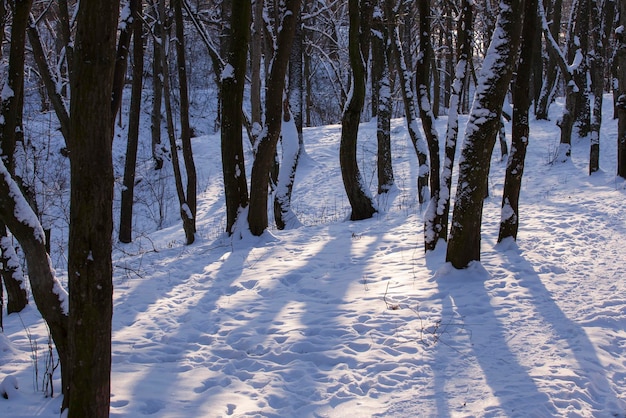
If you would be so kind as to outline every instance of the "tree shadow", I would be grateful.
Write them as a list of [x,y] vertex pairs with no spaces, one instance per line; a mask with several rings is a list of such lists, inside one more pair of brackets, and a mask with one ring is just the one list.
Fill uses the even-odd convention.
[[[438,395],[436,403],[437,415],[444,417],[463,412],[467,408],[474,411],[478,409],[487,415],[523,416],[527,414],[541,416],[552,416],[556,411],[545,407],[549,399],[546,394],[542,393],[529,373],[509,347],[506,327],[497,313],[497,307],[493,306],[492,299],[485,286],[485,282],[491,278],[481,264],[477,263],[462,271],[454,270],[448,265],[443,269],[450,269],[444,274],[435,274],[442,303],[442,324],[455,324],[455,328],[442,338],[438,345],[435,364],[435,390]],[[451,406],[446,393],[465,394],[464,401],[457,398],[458,404]],[[530,404],[540,406],[536,412],[519,409]],[[491,389],[488,394],[482,390],[486,385]]]
[[[509,265],[514,265],[519,267],[515,276],[520,286],[526,289],[530,295],[531,301],[537,312],[547,324],[546,331],[552,334],[548,342],[557,347],[560,357],[573,357],[568,366],[570,372],[563,376],[559,375],[556,364],[549,372],[558,374],[553,379],[564,379],[563,386],[567,387],[567,394],[561,399],[553,399],[551,402],[569,405],[572,410],[580,412],[583,404],[589,405],[594,416],[603,415],[617,417],[626,417],[626,402],[618,396],[619,389],[609,376],[610,370],[604,365],[598,354],[599,347],[591,340],[583,325],[570,318],[560,307],[533,266],[525,257],[516,244],[511,244],[502,254]],[[609,356],[613,357],[612,353],[606,352]],[[564,271],[560,267],[557,271]]]
[[[144,335],[142,344],[137,344],[137,352],[126,352],[120,360],[147,367],[147,371],[119,392],[139,391],[134,399],[112,399],[112,415],[130,413],[166,413],[171,408],[184,406],[188,416],[203,416],[209,411],[224,415],[248,413],[279,417],[296,410],[299,415],[310,415],[321,408],[333,409],[360,396],[369,396],[373,383],[353,384],[338,381],[339,377],[363,368],[375,374],[379,363],[359,361],[359,355],[372,347],[368,331],[374,326],[366,326],[356,310],[351,310],[345,296],[349,288],[363,279],[369,261],[373,258],[381,236],[368,234],[368,222],[360,222],[351,227],[333,225],[313,228],[311,237],[299,231],[301,242],[281,241],[208,252],[205,264],[191,262],[176,274],[177,281],[152,304],[145,304],[138,310],[146,324],[139,322],[134,327]],[[171,403],[140,388],[154,387],[156,393],[169,392]],[[164,302],[163,314],[172,318],[159,318],[155,309]],[[323,229],[329,238],[316,238],[317,229]],[[277,263],[275,247],[279,248],[283,263]],[[223,263],[216,271],[214,263]]]

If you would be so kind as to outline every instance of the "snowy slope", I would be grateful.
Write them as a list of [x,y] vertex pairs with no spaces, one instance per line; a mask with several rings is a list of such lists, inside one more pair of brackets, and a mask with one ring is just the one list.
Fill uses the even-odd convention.
[[[201,185],[197,243],[186,247],[174,200],[164,204],[172,214],[157,232],[149,215],[139,212],[136,230],[141,235],[132,245],[118,245],[113,259],[116,266],[111,415],[115,417],[215,417],[238,416],[279,417],[376,417],[515,416],[626,417],[626,240],[625,181],[615,178],[616,130],[607,96],[601,142],[601,172],[587,176],[588,145],[584,140],[574,143],[571,163],[548,165],[560,134],[554,123],[562,107],[553,105],[553,121],[533,121],[521,202],[521,224],[518,242],[496,243],[505,166],[496,149],[490,177],[490,197],[485,202],[481,261],[460,272],[445,264],[445,247],[424,256],[421,206],[416,204],[416,160],[402,119],[393,121],[393,148],[397,190],[376,198],[381,212],[371,220],[351,223],[338,165],[339,125],[305,130],[306,152],[296,179],[293,207],[304,227],[233,242],[222,234],[224,219],[218,136],[196,137],[194,147]],[[34,388],[33,344],[36,340],[40,390],[48,335],[33,305],[23,313],[7,317],[0,343],[0,387],[9,388],[9,400],[0,398],[0,417],[58,416],[59,398],[48,399]],[[364,176],[375,191],[375,123],[368,122],[360,130],[359,161]],[[436,122],[441,133],[447,123],[444,116]],[[55,391],[61,385],[56,370]]]

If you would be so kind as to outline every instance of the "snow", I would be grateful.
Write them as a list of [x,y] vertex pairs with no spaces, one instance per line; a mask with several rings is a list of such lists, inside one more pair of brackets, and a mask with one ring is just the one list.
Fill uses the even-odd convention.
[[222,81],[230,78],[234,78],[234,67],[230,64],[226,64],[223,69],[222,72],[221,77]]
[[[505,166],[495,154],[489,184],[491,197],[485,199],[481,262],[459,271],[445,263],[445,242],[424,256],[422,218],[416,196],[417,163],[404,120],[392,120],[392,151],[397,189],[390,195],[376,197],[383,210],[369,221],[345,221],[350,209],[342,187],[337,159],[341,126],[336,125],[307,129],[303,133],[308,156],[299,166],[292,207],[304,226],[294,230],[270,230],[260,238],[241,232],[233,241],[220,232],[224,224],[219,135],[194,138],[195,157],[205,163],[199,169],[198,230],[196,243],[187,247],[175,209],[159,231],[152,228],[147,216],[137,216],[138,239],[115,250],[111,417],[190,417],[249,416],[269,417],[560,416],[626,416],[626,286],[623,242],[626,237],[625,182],[615,177],[617,122],[605,117],[601,133],[601,171],[588,177],[588,141],[573,142],[571,159],[565,164],[547,164],[558,143],[558,129],[553,122],[532,120],[520,206],[518,242],[507,240],[496,246]],[[0,335],[0,380],[15,396],[0,400],[0,416],[58,416],[61,397],[47,398],[34,388],[31,343],[28,336],[45,348],[48,333],[32,303],[19,315],[4,317],[5,332]],[[375,189],[376,124],[368,121],[359,130],[359,159],[366,184]],[[551,107],[552,121],[562,112],[562,100]],[[445,132],[446,116],[435,121],[441,136]],[[60,392],[59,369],[55,370],[55,393]],[[115,141],[118,156],[126,146],[122,141]],[[608,95],[604,114],[613,112]],[[167,207],[176,208],[174,193]],[[43,355],[40,350],[39,371],[43,370]]]

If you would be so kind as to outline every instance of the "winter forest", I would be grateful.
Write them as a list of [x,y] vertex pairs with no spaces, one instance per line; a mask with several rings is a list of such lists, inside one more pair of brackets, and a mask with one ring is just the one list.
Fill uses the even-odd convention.
[[0,417],[229,417],[462,417],[626,417],[626,210],[626,0],[88,0],[0,0],[0,302]]

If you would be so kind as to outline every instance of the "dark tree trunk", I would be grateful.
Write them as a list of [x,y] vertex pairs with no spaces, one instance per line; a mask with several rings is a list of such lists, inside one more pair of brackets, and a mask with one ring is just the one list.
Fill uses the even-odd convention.
[[431,44],[430,39],[430,17],[428,0],[419,0],[418,4],[420,19],[420,50],[418,58],[416,81],[418,92],[418,101],[420,112],[420,116],[427,141],[430,161],[430,201],[424,218],[424,235],[425,251],[434,250],[441,227],[441,217],[437,210],[440,191],[440,162],[438,134],[434,125],[434,116],[431,109],[428,91],[430,80],[429,73]]
[[376,105],[371,107],[373,114],[377,116],[377,144],[378,148],[377,159],[378,193],[382,194],[391,190],[394,185],[394,176],[392,163],[390,126],[392,107],[392,98],[390,81],[389,58],[391,53],[387,28],[382,18],[382,11],[378,11],[374,23],[374,33],[371,40],[372,56],[372,96],[377,98]]
[[534,51],[536,47],[534,34],[537,26],[537,0],[526,0],[524,16],[525,15],[520,56],[517,68],[517,74],[512,88],[513,98],[512,133],[511,153],[508,159],[503,193],[501,217],[498,242],[508,237],[516,239],[519,226],[519,199],[522,181],[526,153],[529,137],[529,110],[532,98],[528,93],[530,86],[533,65]]
[[[32,0],[20,0],[14,2],[11,30],[11,39],[9,57],[8,73],[3,90],[1,106],[0,136],[0,155],[10,174],[14,174],[14,155],[16,146],[17,132],[23,130],[19,123],[22,119],[25,51],[26,29],[31,8]],[[26,291],[22,283],[24,278],[10,240],[7,233],[5,225],[0,222],[0,247],[1,251],[0,260],[2,267],[1,273],[7,292],[8,301],[7,306],[7,313],[20,312],[28,303]]]
[[[417,187],[419,204],[423,204],[427,197],[429,173],[428,156],[428,148],[425,142],[419,133],[417,125],[417,111],[415,107],[414,96],[411,86],[411,75],[409,70],[406,65],[406,60],[405,55],[398,31],[396,22],[389,32],[391,44],[394,52],[393,57],[396,68],[399,73],[407,128],[417,156],[418,162],[418,172]],[[394,0],[385,0],[386,15],[395,22],[398,20],[397,13],[394,9]]]
[[461,6],[461,13],[457,28],[457,35],[458,61],[456,65],[448,109],[448,120],[445,143],[445,156],[441,176],[441,188],[436,210],[441,222],[441,227],[434,230],[438,235],[434,238],[435,246],[439,239],[448,240],[448,222],[450,206],[452,179],[458,137],[459,121],[459,116],[462,106],[462,95],[466,82],[469,78],[472,41],[473,8],[469,0],[464,0]]
[[[298,164],[301,155],[304,151],[303,130],[303,90],[304,86],[303,77],[303,37],[301,13],[297,13],[297,18],[293,43],[290,54],[288,74],[289,82],[287,97],[283,111],[283,132],[281,139],[283,153],[282,160],[274,202],[274,217],[278,229],[292,228],[301,225],[291,208],[292,193]],[[295,127],[295,132],[289,132],[290,127]]]
[[67,74],[71,80],[73,69],[73,53],[74,43],[72,42],[71,27],[69,6],[67,0],[58,0],[60,36],[63,47],[65,50],[65,54],[67,69]]
[[121,195],[120,221],[119,232],[119,240],[123,243],[128,243],[132,241],[132,227],[134,195],[135,178],[141,107],[143,78],[144,52],[143,21],[139,18],[142,13],[142,2],[135,0],[130,5],[135,4],[136,9],[133,10],[132,30],[134,39],[133,42],[133,55],[132,88],[129,116],[128,137],[123,184]]
[[591,3],[591,26],[592,42],[593,46],[590,53],[591,82],[593,102],[591,103],[592,109],[590,128],[590,151],[589,174],[592,174],[600,169],[599,163],[600,151],[600,131],[602,120],[602,105],[604,89],[604,77],[608,42],[614,18],[615,5],[614,1],[608,0],[601,4],[595,1]]
[[[2,264],[2,279],[7,292],[7,313],[21,312],[25,308],[28,303],[28,299],[26,291],[24,274],[20,266],[20,262],[15,251],[12,240],[8,233],[7,229],[4,223],[0,221],[0,261]],[[0,328],[2,327],[0,313]]]
[[486,190],[491,157],[500,121],[502,106],[511,78],[520,41],[522,21],[518,16],[523,16],[523,0],[504,0],[499,15],[496,29],[501,36],[492,38],[485,62],[489,64],[483,67],[470,118],[466,130],[465,144],[459,167],[459,176],[451,229],[446,258],[455,268],[465,268],[473,261],[480,261],[481,226],[483,202]]
[[357,139],[360,119],[364,104],[366,91],[366,63],[369,53],[369,43],[370,30],[373,7],[369,0],[349,0],[349,55],[352,72],[352,83],[351,92],[342,117],[342,130],[340,144],[340,163],[343,182],[351,207],[350,220],[359,220],[371,218],[376,211],[357,164]]
[[114,123],[115,118],[121,107],[124,85],[125,85],[130,42],[133,34],[132,23],[134,14],[141,0],[133,0],[128,3],[129,13],[124,16],[125,20],[121,26],[120,32],[118,37],[118,41],[116,59],[116,63],[114,71],[114,76],[112,96],[112,104],[113,114],[112,123]]
[[[185,236],[187,245],[193,244],[195,237],[195,228],[193,215],[188,205],[184,188],[178,153],[173,115],[172,98],[172,94],[170,82],[169,63],[169,54],[165,53],[162,56],[163,86],[163,94],[166,116],[167,131],[170,148],[170,152],[175,184],[179,205],[179,211],[183,225],[183,229]],[[162,17],[166,15],[165,6],[165,2],[160,2],[159,13]],[[168,32],[163,34],[163,42],[166,46],[170,41]],[[181,108],[183,107],[181,102]]]
[[151,119],[151,133],[152,153],[155,169],[159,170],[163,167],[164,161],[164,149],[161,140],[161,122],[162,120],[161,111],[163,99],[163,74],[164,36],[163,19],[165,18],[159,11],[162,0],[157,0],[151,6],[151,12],[154,18],[153,37],[152,84],[153,89]]
[[185,49],[184,21],[182,10],[182,0],[174,0],[174,9],[176,32],[176,51],[179,83],[180,117],[182,150],[184,165],[187,181],[185,193],[185,198],[186,206],[181,209],[184,213],[188,223],[187,244],[191,244],[195,240],[194,236],[196,229],[197,195],[197,176],[191,142],[191,130],[189,118],[189,109],[190,105],[189,100],[187,69]]
[[27,31],[29,42],[31,46],[33,58],[36,64],[47,94],[50,100],[60,124],[60,129],[67,145],[69,141],[69,115],[63,97],[57,87],[57,81],[54,76],[46,57],[38,30],[34,18],[30,15]]
[[229,46],[221,51],[227,51],[226,62],[232,69],[232,73],[223,75],[220,95],[221,105],[221,148],[227,218],[226,233],[231,234],[241,210],[248,206],[248,195],[242,139],[242,111],[249,32],[249,24],[251,16],[251,2],[244,0],[231,0],[230,18],[228,31],[223,38],[229,38]]
[[[547,120],[549,107],[554,99],[560,72],[555,54],[548,54],[547,61],[545,68],[546,74],[545,79],[542,84],[542,87],[536,107],[535,115],[537,120]],[[554,0],[553,4],[548,0],[550,7],[547,18],[550,23],[549,30],[555,40],[559,39],[561,21],[562,5],[562,0]]]
[[568,57],[569,62],[575,62],[574,54],[578,53],[577,48],[584,57],[573,73],[573,79],[578,89],[575,95],[570,95],[571,98],[575,99],[574,108],[573,127],[579,137],[588,137],[590,130],[590,116],[591,112],[590,99],[589,69],[590,51],[590,26],[591,0],[579,0],[577,6],[577,15],[574,21],[574,31],[568,51],[574,53]]
[[[48,326],[60,360],[63,400],[63,409],[67,408],[69,400],[69,392],[71,363],[69,359],[67,292],[63,288],[54,275],[46,249],[44,232],[35,214],[30,208],[20,189],[6,169],[4,165],[0,160],[0,218],[6,225],[19,242],[24,252],[28,268],[31,291],[37,307]],[[15,215],[19,212],[20,216]]]
[[277,145],[281,131],[283,116],[283,98],[287,69],[291,48],[294,40],[297,17],[300,12],[300,0],[288,0],[285,4],[286,9],[282,17],[280,27],[282,28],[277,35],[276,49],[269,72],[269,77],[267,81],[266,105],[265,114],[266,124],[263,135],[258,138],[257,152],[252,168],[250,206],[248,214],[248,221],[251,233],[257,236],[261,235],[268,226],[268,194],[270,175],[274,165]]
[[[263,18],[264,0],[254,0],[253,5],[253,15],[252,32],[250,44],[251,85],[250,90],[251,116],[252,125],[259,128],[262,124],[262,71],[261,71],[263,51],[263,38],[264,22]],[[256,137],[253,134],[252,138]]]
[[[626,32],[622,31],[616,31],[615,59],[618,91],[619,93],[616,102],[618,122],[617,157],[617,175],[626,179]],[[618,27],[626,27],[626,1],[619,1],[619,16]]]
[[69,417],[108,417],[110,400],[112,293],[112,208],[114,180],[112,158],[112,143],[113,137],[111,97],[115,62],[115,46],[120,0],[81,2],[78,10],[73,75],[71,82],[70,133],[70,151],[71,183],[68,264],[70,297],[69,335],[70,363]]

